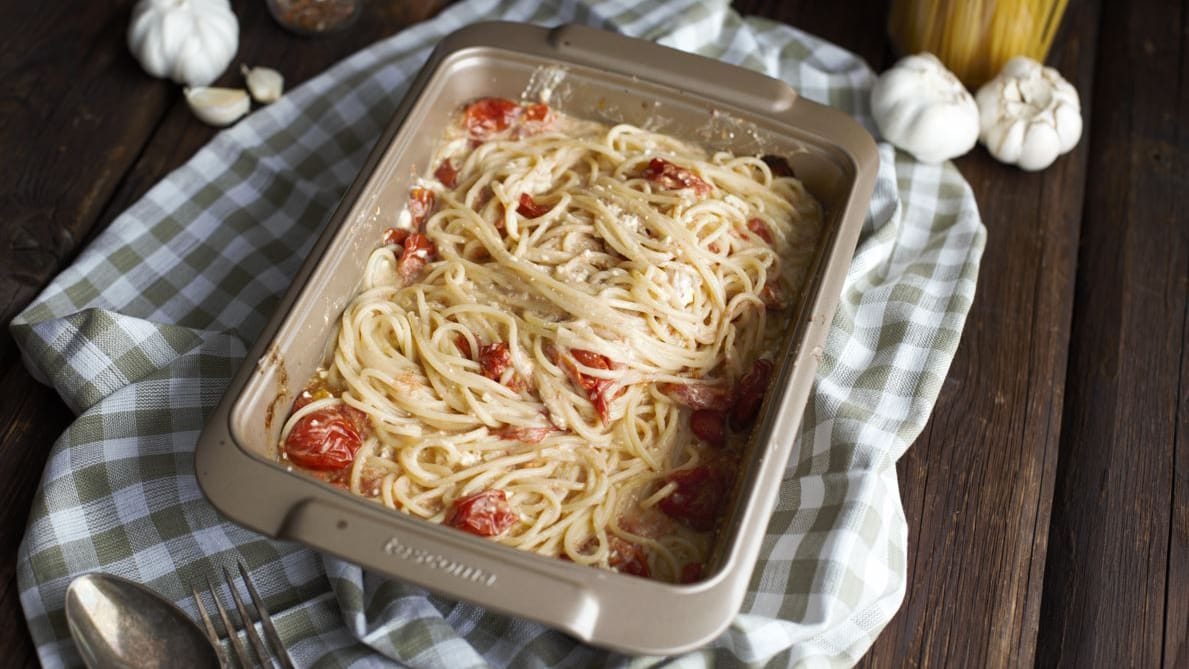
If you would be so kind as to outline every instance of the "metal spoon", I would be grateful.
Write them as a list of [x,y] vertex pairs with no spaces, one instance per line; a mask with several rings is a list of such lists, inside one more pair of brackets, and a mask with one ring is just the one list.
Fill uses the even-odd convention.
[[89,573],[74,579],[66,591],[65,609],[69,630],[86,665],[91,668],[108,667],[142,669],[184,666],[220,668],[219,655],[202,630],[179,608],[143,585],[115,576],[98,573]]

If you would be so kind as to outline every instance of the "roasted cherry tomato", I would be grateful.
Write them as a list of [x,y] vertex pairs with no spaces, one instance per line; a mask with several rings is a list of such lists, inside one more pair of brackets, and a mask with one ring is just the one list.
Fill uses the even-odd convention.
[[454,338],[454,342],[456,347],[461,354],[468,359],[472,358],[472,350],[468,339],[462,333],[457,333]]
[[791,177],[795,176],[794,171],[786,159],[780,156],[772,155],[765,155],[760,158],[769,168],[773,176],[778,177]]
[[610,551],[609,564],[612,568],[619,572],[647,578],[651,575],[646,553],[643,547],[635,543],[623,539],[613,534],[608,534],[607,538]]
[[292,409],[295,412],[312,402],[333,397],[334,395],[323,380],[317,379],[304,389],[295,399]]
[[747,221],[747,227],[769,245],[773,242],[773,235],[767,224],[762,220],[758,218],[752,218]]
[[725,412],[709,409],[694,410],[690,417],[690,425],[693,432],[699,439],[715,446],[722,446],[726,439],[726,416]]
[[685,168],[680,167],[669,161],[659,158],[653,158],[643,173],[644,178],[668,190],[677,190],[691,187],[699,195],[704,195],[710,192],[711,188],[708,183]]
[[522,193],[519,199],[519,204],[517,211],[520,215],[530,219],[534,219],[539,217],[550,211],[552,207],[543,205],[537,203],[529,193]]
[[548,105],[543,103],[534,103],[523,108],[523,118],[525,122],[544,123],[550,121],[550,109]]
[[445,186],[452,189],[456,187],[457,183],[457,171],[449,159],[444,159],[434,173],[435,177]]
[[436,197],[433,192],[427,189],[419,187],[415,187],[410,190],[410,198],[407,206],[411,217],[411,223],[413,227],[419,231],[424,231],[424,223],[432,211],[436,203]]
[[493,434],[499,438],[529,444],[537,444],[546,438],[555,429],[551,427],[528,427],[520,426],[504,425],[493,430]]
[[521,107],[516,102],[501,98],[484,98],[468,105],[465,111],[464,125],[470,138],[482,141],[508,128],[517,118],[521,111]]
[[759,295],[765,306],[768,311],[779,311],[787,308],[788,304],[783,290],[779,282],[775,279],[769,279],[767,283],[762,288]]
[[697,531],[709,531],[713,529],[729,490],[730,481],[727,473],[721,465],[702,465],[693,468],[673,471],[667,476],[667,481],[677,484],[675,490],[657,503],[661,510],[674,519]]
[[330,471],[339,470],[351,465],[355,454],[362,444],[361,432],[357,417],[350,414],[348,408],[342,406],[315,411],[299,419],[287,436],[284,445],[285,453],[291,462],[302,468],[319,471]]
[[499,381],[504,371],[511,366],[511,357],[509,348],[505,342],[500,341],[492,344],[481,345],[478,358],[482,375],[492,380]]
[[748,373],[741,378],[735,390],[735,401],[730,414],[731,425],[736,428],[742,428],[751,424],[757,416],[765,392],[773,370],[773,363],[766,359],[757,359]]
[[402,245],[409,235],[410,234],[408,230],[400,228],[390,227],[385,230],[383,238],[383,243],[386,245]]
[[426,264],[436,257],[436,246],[430,241],[426,235],[419,233],[414,233],[407,236],[403,243],[403,252],[397,264],[397,271],[406,284],[416,281]]
[[[572,381],[584,390],[599,416],[605,421],[608,415],[610,400],[615,398],[606,396],[613,385],[611,380],[582,373],[572,362],[565,360],[563,364]],[[613,366],[609,358],[601,354],[579,349],[573,349],[569,352],[575,361],[589,368],[604,370],[611,370]]]
[[664,393],[682,405],[696,410],[703,409],[712,409],[722,411],[729,409],[732,403],[729,389],[724,383],[690,383],[688,384],[663,384],[660,389]]
[[453,503],[444,521],[445,524],[479,536],[495,536],[501,534],[514,525],[518,519],[517,514],[513,511],[504,491],[496,489],[487,489],[457,500]]

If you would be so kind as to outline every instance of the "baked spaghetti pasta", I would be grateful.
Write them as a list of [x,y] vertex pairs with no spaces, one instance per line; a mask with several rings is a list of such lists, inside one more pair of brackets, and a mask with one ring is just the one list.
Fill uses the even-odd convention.
[[460,110],[427,175],[411,190],[407,206],[368,260],[363,287],[343,313],[333,356],[299,396],[282,430],[280,452],[292,465],[394,509],[548,556],[673,582],[698,581],[722,510],[731,494],[739,454],[774,369],[773,359],[821,230],[821,209],[781,159],[714,154],[667,136],[628,125],[607,126],[565,116],[543,105],[484,98]]

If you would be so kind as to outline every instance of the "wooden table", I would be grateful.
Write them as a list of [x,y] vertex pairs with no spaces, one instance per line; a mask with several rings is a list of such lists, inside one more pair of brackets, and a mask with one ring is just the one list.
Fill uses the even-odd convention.
[[[1186,302],[1189,250],[1187,159],[1189,155],[1189,8],[1169,2],[1073,1],[1051,60],[1081,91],[1087,131],[1076,150],[1042,173],[1030,174],[998,164],[980,148],[957,163],[974,188],[989,234],[973,311],[932,420],[898,467],[909,528],[908,594],[902,607],[863,662],[872,667],[937,666],[1189,666],[1189,313]],[[0,7],[0,183],[0,320],[7,322],[112,219],[215,134],[190,114],[176,86],[144,76],[124,46],[131,0],[74,3],[4,2]],[[14,578],[15,556],[37,480],[51,444],[73,418],[54,393],[30,379],[7,332],[0,340],[0,551],[0,654],[9,666],[36,665]],[[348,54],[438,10],[443,0],[370,3],[365,19],[344,33],[313,39],[291,37],[270,19],[261,0],[234,2],[242,26],[238,62],[279,65],[292,87]],[[862,0],[738,1],[739,10],[783,20],[859,53],[879,70],[891,63],[881,5]]]

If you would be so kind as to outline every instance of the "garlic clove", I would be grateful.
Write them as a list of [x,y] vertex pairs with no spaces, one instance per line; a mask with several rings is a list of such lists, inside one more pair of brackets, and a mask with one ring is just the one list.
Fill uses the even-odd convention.
[[219,127],[227,126],[244,116],[250,110],[250,99],[247,92],[242,89],[234,89],[214,87],[186,87],[184,92],[188,105],[196,116],[205,123]]
[[265,67],[249,67],[241,64],[241,72],[244,76],[247,87],[255,101],[262,104],[266,104],[274,102],[282,95],[284,86],[283,76],[275,70]]

